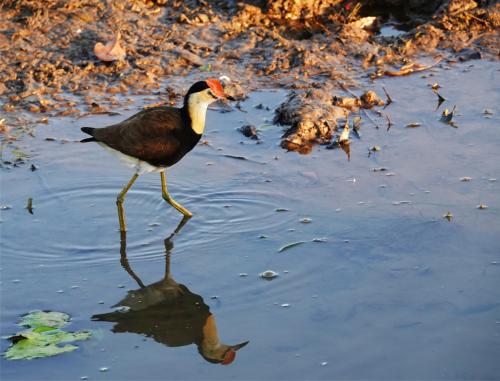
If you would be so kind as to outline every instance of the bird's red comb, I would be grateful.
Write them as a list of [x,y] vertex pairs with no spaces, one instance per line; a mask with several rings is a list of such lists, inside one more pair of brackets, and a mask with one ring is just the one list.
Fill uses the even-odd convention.
[[213,92],[217,97],[224,97],[226,96],[222,87],[221,82],[216,79],[211,78],[206,80],[207,85],[208,85]]

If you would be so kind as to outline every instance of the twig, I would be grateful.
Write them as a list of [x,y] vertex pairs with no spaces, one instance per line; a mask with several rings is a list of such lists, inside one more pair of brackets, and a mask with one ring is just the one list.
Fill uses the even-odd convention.
[[379,129],[379,126],[378,125],[374,120],[368,113],[364,108],[363,110],[364,114],[366,115],[368,119],[372,122],[377,129]]
[[392,98],[390,96],[384,86],[382,86],[382,88],[387,98],[386,105],[385,104],[384,109],[390,104],[393,102]]
[[340,86],[343,90],[347,92],[355,98],[358,99],[360,98],[354,93],[350,90],[348,89],[344,83],[341,83]]
[[403,67],[399,70],[396,71],[386,70],[383,71],[381,76],[385,75],[388,76],[403,76],[422,71],[427,70],[434,67],[440,63],[442,59],[443,58],[439,58],[436,62],[431,65],[428,65],[424,66],[416,63],[412,63]]
[[386,113],[384,114],[387,120],[387,131],[389,131],[391,127],[392,125],[393,127],[393,124],[390,118],[389,114]]

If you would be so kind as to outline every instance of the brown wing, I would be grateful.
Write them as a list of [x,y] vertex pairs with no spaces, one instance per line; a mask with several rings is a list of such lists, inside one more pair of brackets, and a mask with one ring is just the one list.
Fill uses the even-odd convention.
[[181,144],[180,138],[182,134],[183,121],[180,109],[168,107],[157,107],[144,110],[117,124],[108,127],[96,129],[92,132],[97,141],[105,143],[106,145],[127,155],[135,157],[155,165],[170,165],[169,162],[176,156],[180,148]]

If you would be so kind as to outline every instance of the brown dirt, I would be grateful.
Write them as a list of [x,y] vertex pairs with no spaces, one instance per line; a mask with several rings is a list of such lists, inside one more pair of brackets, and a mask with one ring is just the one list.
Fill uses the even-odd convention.
[[[406,3],[403,23],[411,28],[406,34],[395,37],[384,37],[378,33],[379,27],[390,15],[382,9],[400,9],[401,1],[285,0],[278,2],[173,1],[164,6],[165,1],[77,0],[69,2],[61,0],[5,0],[0,7],[0,105],[11,124],[15,127],[14,113],[21,111],[40,113],[43,117],[64,116],[80,117],[94,113],[109,113],[118,104],[128,100],[118,95],[139,94],[155,94],[161,103],[176,104],[192,81],[205,77],[226,75],[232,79],[229,92],[241,99],[251,90],[266,87],[291,89],[288,98],[277,110],[275,122],[292,126],[284,135],[283,147],[306,152],[311,143],[328,143],[337,129],[337,120],[364,106],[361,98],[346,98],[349,92],[367,78],[375,79],[390,73],[410,74],[402,71],[423,55],[444,56],[447,62],[483,57],[499,58],[500,5],[495,2],[466,0],[435,1],[415,0]],[[99,61],[93,54],[94,43],[109,41],[118,30],[127,53],[125,60],[108,63]],[[425,9],[424,16],[414,9]],[[376,15],[376,21],[364,17]],[[77,95],[77,102],[67,94]]]

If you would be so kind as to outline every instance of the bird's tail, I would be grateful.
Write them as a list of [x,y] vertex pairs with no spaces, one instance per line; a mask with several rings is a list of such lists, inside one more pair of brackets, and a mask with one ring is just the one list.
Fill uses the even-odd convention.
[[[90,127],[82,127],[81,130],[82,131],[85,133],[89,134],[89,135],[93,136],[93,134],[94,128]],[[79,142],[82,142],[83,143],[96,141],[97,140],[93,137],[89,138],[83,139]]]

